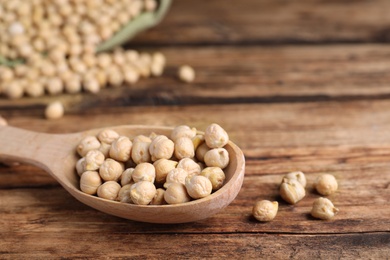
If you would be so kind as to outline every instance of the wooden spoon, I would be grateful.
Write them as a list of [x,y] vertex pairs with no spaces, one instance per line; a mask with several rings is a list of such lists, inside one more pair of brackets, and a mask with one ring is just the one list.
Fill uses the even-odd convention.
[[[226,146],[230,156],[230,163],[225,170],[226,178],[224,186],[209,196],[202,199],[175,205],[136,205],[107,200],[81,192],[79,188],[79,177],[75,171],[75,165],[78,159],[75,148],[86,135],[96,135],[103,129],[94,129],[83,132],[68,134],[53,134],[39,133],[8,126],[0,127],[0,159],[23,162],[35,165],[43,169],[49,173],[74,197],[81,202],[103,212],[120,217],[132,220],[154,223],[182,223],[195,221],[206,218],[218,212],[232,202],[239,192],[243,182],[245,163],[242,151],[233,143],[229,142]],[[123,126],[109,127],[121,134],[131,138],[141,134],[147,135],[153,132],[169,136],[173,128],[165,127],[143,126],[132,125],[134,126]]]

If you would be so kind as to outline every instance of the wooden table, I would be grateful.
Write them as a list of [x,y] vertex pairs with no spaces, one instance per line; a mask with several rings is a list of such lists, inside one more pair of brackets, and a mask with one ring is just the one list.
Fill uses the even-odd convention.
[[[54,97],[13,101],[0,98],[0,111],[11,125],[41,132],[66,133],[120,124],[176,125],[187,124],[203,130],[211,122],[219,123],[228,131],[231,139],[241,147],[246,157],[246,175],[242,189],[233,203],[217,215],[199,222],[173,225],[163,225],[134,222],[104,214],[82,204],[73,198],[44,171],[31,166],[0,167],[0,258],[10,259],[49,258],[159,258],[164,259],[187,258],[350,259],[385,259],[390,257],[390,48],[390,0],[334,1],[310,0],[296,1],[274,1],[256,0],[234,1],[208,1],[182,0],[175,2],[167,18],[157,27],[139,36],[127,47],[148,51],[160,50],[167,56],[168,66],[163,77],[143,80],[131,88],[106,89],[98,95],[61,96],[67,108],[66,117],[56,121],[43,120],[43,109]],[[341,211],[332,221],[315,220],[309,214],[313,200],[320,196],[311,188],[315,178],[323,172],[334,174],[339,181],[339,190],[329,197]],[[278,195],[278,186],[284,174],[297,170],[305,172],[308,180],[307,196],[294,206],[284,203]],[[251,215],[252,206],[257,199],[278,200],[281,206],[274,222],[258,223]],[[197,78],[193,84],[180,83],[175,77],[178,65],[189,64],[196,68]]]

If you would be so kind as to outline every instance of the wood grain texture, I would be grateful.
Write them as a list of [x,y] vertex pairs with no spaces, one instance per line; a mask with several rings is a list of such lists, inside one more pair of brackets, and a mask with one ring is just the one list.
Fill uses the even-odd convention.
[[194,45],[215,44],[219,45],[232,44],[254,45],[259,44],[311,43],[364,42],[390,42],[390,19],[387,12],[390,8],[390,3],[386,0],[361,0],[357,1],[343,0],[332,1],[320,0],[287,1],[281,0],[271,1],[267,0],[223,1],[222,5],[218,0],[201,2],[193,0],[174,1],[171,11],[159,26],[137,37],[130,45],[142,46],[149,45],[185,45],[190,44]]

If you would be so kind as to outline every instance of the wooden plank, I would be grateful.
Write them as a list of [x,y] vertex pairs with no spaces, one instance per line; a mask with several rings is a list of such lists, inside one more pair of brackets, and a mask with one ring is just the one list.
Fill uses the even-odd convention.
[[0,247],[2,258],[51,258],[55,257],[76,258],[121,258],[144,259],[214,259],[242,257],[246,259],[270,258],[283,259],[376,259],[386,259],[390,253],[390,233],[381,233],[334,235],[313,236],[303,235],[280,235],[276,236],[265,234],[186,234],[185,238],[174,234],[156,234],[152,235],[144,234],[128,234],[129,228],[126,227],[118,232],[114,232],[109,226],[105,228],[106,233],[96,232],[83,233],[79,232],[65,232],[61,233],[53,231],[44,234],[33,230],[29,230],[22,233],[1,233]]
[[388,15],[390,4],[388,0],[364,0],[356,1],[342,0],[334,1],[314,0],[292,1],[288,2],[281,0],[270,1],[266,0],[224,1],[222,5],[219,1],[208,1],[200,3],[195,0],[174,1],[170,12],[160,25],[153,29],[144,33],[129,43],[134,46],[192,44],[196,45],[211,44],[223,45],[228,44],[243,44],[247,45],[256,44],[301,43],[368,42],[389,42],[390,17]]
[[[209,104],[271,103],[306,102],[313,101],[379,99],[388,98],[390,94],[388,83],[390,79],[390,47],[386,45],[339,45],[325,46],[318,46],[248,47],[244,48],[231,47],[211,48],[183,48],[178,50],[169,48],[158,48],[167,56],[168,66],[164,75],[160,78],[143,79],[138,83],[130,87],[104,89],[97,95],[88,94],[78,95],[70,95],[39,98],[27,98],[16,100],[0,99],[0,111],[11,111],[15,116],[19,112],[23,114],[43,113],[45,104],[60,98],[65,104],[68,112],[83,113],[94,107],[139,106]],[[186,84],[179,81],[176,77],[177,68],[183,64],[191,64],[196,70],[197,76],[194,84]]]

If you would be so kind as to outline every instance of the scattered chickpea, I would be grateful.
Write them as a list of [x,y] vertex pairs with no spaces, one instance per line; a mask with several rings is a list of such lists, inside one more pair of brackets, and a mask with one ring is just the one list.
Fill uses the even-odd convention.
[[85,193],[92,195],[96,194],[98,188],[102,183],[102,181],[97,171],[86,171],[81,175],[80,182],[80,189]]
[[303,187],[306,187],[306,182],[307,184],[306,178],[303,172],[298,171],[296,172],[291,172],[287,174],[284,178],[290,179],[294,179],[298,181]]
[[189,196],[185,187],[182,183],[174,183],[170,185],[169,185],[164,194],[164,200],[169,204],[178,204],[187,202],[191,200],[191,197]]
[[154,184],[155,176],[156,176],[155,171],[153,164],[144,162],[145,163],[141,163],[136,166],[132,174],[132,179],[135,181],[133,182],[148,181]]
[[194,199],[198,199],[203,198],[211,194],[212,190],[212,184],[209,179],[203,176],[199,175],[196,175],[185,179],[185,186],[190,197]]
[[184,65],[179,68],[178,75],[180,80],[187,83],[193,82],[195,78],[195,72],[193,68],[187,65]]
[[130,156],[132,147],[132,143],[128,137],[124,136],[120,136],[120,137],[113,142],[112,141],[111,147],[109,153],[110,157],[114,159],[119,161],[124,162],[130,159]]
[[229,137],[227,133],[222,127],[215,123],[210,125],[206,128],[204,136],[207,146],[211,148],[219,148],[223,147],[228,143],[229,139]]
[[225,174],[221,168],[217,167],[207,167],[203,169],[200,174],[201,175],[208,178],[211,182],[213,191],[215,191],[221,188],[222,187],[225,180]]
[[305,190],[305,189],[301,184],[301,183],[294,179],[290,179],[284,178],[281,185],[280,186],[280,194],[283,199],[287,202],[291,204],[295,204],[299,201],[306,195]]
[[204,160],[205,164],[209,167],[219,167],[222,169],[224,169],[229,163],[229,155],[226,149],[222,148],[216,148],[209,150],[204,156]]
[[64,108],[61,102],[57,101],[51,103],[46,107],[45,112],[45,117],[48,119],[57,119],[61,118],[64,114]]
[[326,196],[331,194],[335,192],[338,188],[338,184],[336,179],[333,175],[329,174],[322,174],[316,179],[315,184],[315,188],[319,194]]
[[132,200],[134,204],[141,205],[148,205],[153,199],[154,198],[157,191],[155,186],[152,182],[146,181],[139,181],[141,182],[137,182],[131,186],[130,193],[131,200]]
[[270,221],[274,219],[277,213],[278,209],[278,202],[276,201],[271,202],[271,201],[266,200],[262,200],[256,202],[252,210],[252,213],[255,218],[259,221],[263,222]]
[[119,184],[115,181],[106,181],[108,182],[104,182],[102,185],[101,184],[97,190],[97,194],[98,196],[99,197],[110,200],[115,200],[118,196],[118,194],[121,188],[120,184]]
[[99,173],[101,177],[104,181],[118,181],[118,180],[123,172],[124,170],[124,165],[121,163],[114,160],[110,158],[107,158],[100,167],[99,169]]
[[329,220],[333,218],[339,211],[339,209],[335,207],[334,206],[333,204],[329,199],[320,197],[316,199],[313,203],[313,208],[312,206],[311,214],[313,217],[325,220]]

